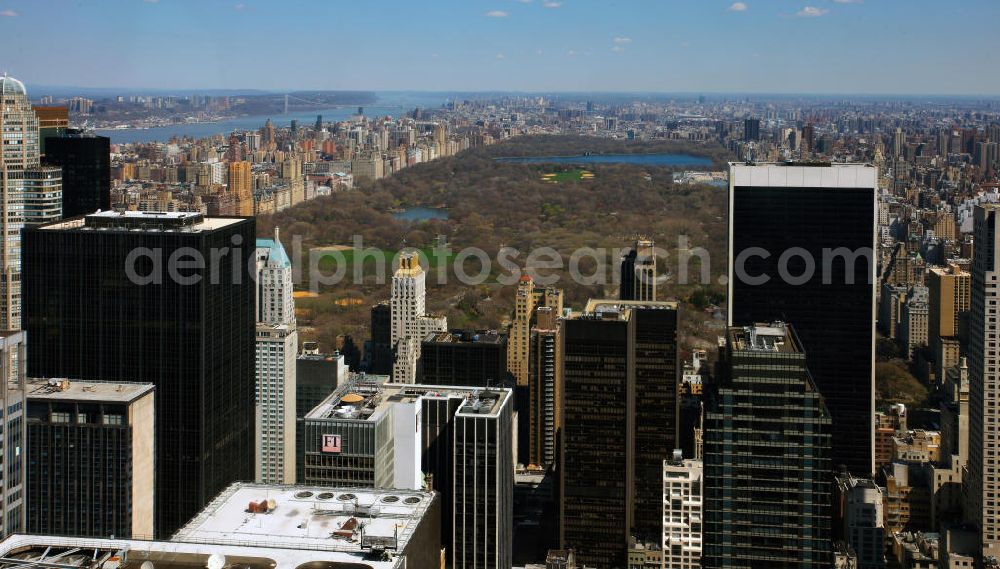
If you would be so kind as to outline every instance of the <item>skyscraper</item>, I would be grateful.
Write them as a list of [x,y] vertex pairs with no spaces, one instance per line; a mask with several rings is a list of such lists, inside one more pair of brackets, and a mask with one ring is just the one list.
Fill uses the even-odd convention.
[[448,566],[459,568],[510,568],[512,557],[513,503],[513,393],[509,388],[493,389],[412,384],[382,383],[385,378],[355,373],[304,417],[305,483],[313,484],[392,488],[419,488],[423,486],[440,492],[442,505],[442,546],[447,550]]
[[779,320],[792,323],[802,343],[815,382],[833,418],[833,465],[846,465],[853,474],[866,477],[873,473],[875,269],[876,169],[870,166],[842,164],[822,165],[732,164],[730,170],[729,325],[740,325]]
[[391,330],[391,308],[389,302],[383,301],[372,306],[370,312],[370,323],[371,339],[366,356],[368,363],[368,373],[380,375],[390,375],[393,367],[393,348]]
[[834,498],[834,532],[836,537],[845,541],[853,550],[857,556],[859,569],[883,569],[886,565],[885,553],[886,545],[886,537],[884,503],[885,499],[882,489],[870,479],[860,479],[846,474],[836,478],[833,488]]
[[0,420],[0,456],[4,457],[4,464],[0,471],[0,512],[2,516],[0,534],[5,538],[13,533],[25,531],[26,525],[25,488],[26,474],[25,451],[27,436],[24,410],[25,392],[26,333],[20,332],[0,332],[0,378],[5,378],[0,383],[0,409],[5,410]]
[[50,215],[53,192],[52,179],[55,174],[51,169],[41,167],[40,160],[39,120],[31,106],[24,86],[21,82],[5,74],[0,79],[0,130],[3,134],[3,143],[0,152],[0,202],[4,216],[0,221],[0,302],[0,330],[19,330],[21,326],[21,230],[24,225],[24,209],[26,196],[42,189],[41,203],[33,199],[33,210],[44,219]]
[[111,209],[110,190],[111,186],[110,169],[110,138],[76,129],[68,129],[63,135],[45,138],[46,162],[62,167],[62,217],[68,218]]
[[664,515],[662,546],[664,559],[664,567],[672,569],[697,569],[701,567],[703,512],[703,465],[701,460],[683,459],[682,453],[678,449],[670,459],[663,460],[663,493]]
[[69,127],[68,116],[69,108],[66,106],[35,105],[33,108],[39,120],[39,146],[42,157],[46,157],[46,141],[48,138],[61,136]]
[[41,166],[25,172],[26,173],[21,182],[23,216],[22,218],[24,226],[28,226],[60,220],[63,216],[63,184],[61,167]]
[[148,538],[153,537],[155,463],[154,387],[147,383],[100,382],[34,379],[27,383],[27,532],[93,537]]
[[752,142],[760,140],[760,119],[754,118],[747,118],[744,122],[744,142]]
[[346,381],[349,374],[343,354],[320,354],[318,349],[309,350],[310,342],[304,342],[303,353],[298,356],[296,363],[296,387],[295,391],[296,411],[296,483],[301,483],[304,479],[304,457],[303,420],[305,415],[336,390],[338,386]]
[[394,382],[405,383],[415,383],[417,364],[420,357],[421,341],[428,333],[447,330],[447,321],[445,317],[426,314],[426,296],[425,287],[426,275],[419,263],[418,255],[407,253],[400,256],[400,264],[392,279],[391,314],[391,335],[390,339],[395,351],[395,357],[392,376]]
[[620,300],[651,301],[656,301],[657,275],[654,241],[646,239],[639,239],[634,247],[621,260],[621,282],[619,296]]
[[704,432],[704,527],[702,565],[705,569],[762,567],[775,568],[826,568],[831,566],[830,511],[830,416],[806,366],[806,354],[789,325],[774,323],[729,328],[721,376],[707,389]]
[[531,332],[531,359],[529,369],[529,464],[547,468],[556,465],[559,435],[562,427],[563,363],[562,320],[553,308],[544,306],[536,308],[536,323]]
[[254,282],[246,267],[253,254],[254,220],[237,218],[208,218],[196,213],[104,212],[26,229],[24,238],[26,323],[32,342],[27,366],[34,377],[98,378],[109,381],[131,381],[139,378],[156,386],[156,534],[169,536],[230,482],[254,478],[255,401],[254,360]]
[[273,239],[256,239],[256,362],[257,442],[256,481],[268,484],[291,484],[295,482],[296,460],[296,373],[298,338],[294,307],[291,263],[280,241],[277,229]]
[[506,569],[512,566],[513,501],[513,398],[510,390],[476,391],[458,409],[454,417],[454,447],[452,491],[454,515],[453,552],[455,569]]
[[234,195],[237,202],[238,215],[245,216],[253,216],[253,199],[251,166],[250,162],[244,161],[237,161],[229,163],[228,172],[228,188],[230,193]]
[[420,383],[428,385],[447,385],[477,387],[501,387],[508,386],[506,365],[507,355],[507,337],[494,331],[430,332],[422,339],[421,354],[418,367]]
[[[610,567],[625,567],[630,536],[657,544],[662,538],[663,519],[662,490],[663,461],[675,449],[678,411],[677,303],[591,300],[583,312],[571,316],[563,322],[563,432],[560,456],[560,547],[576,549],[579,561]],[[593,530],[597,524],[602,524],[600,533]]]
[[540,306],[546,306],[554,309],[557,315],[561,315],[563,308],[563,291],[552,287],[536,287],[531,277],[525,273],[520,279],[515,298],[515,306],[508,331],[507,369],[514,377],[516,385],[523,386],[528,384],[530,353],[530,332],[535,316],[535,309]]
[[950,264],[947,268],[935,267],[927,270],[927,286],[929,293],[928,341],[935,359],[938,381],[943,381],[947,369],[958,364],[960,352],[959,347],[959,322],[961,314],[969,312],[971,275],[956,264]]
[[979,528],[983,555],[1000,557],[1000,450],[1000,353],[996,346],[997,321],[1000,316],[1000,293],[997,288],[997,279],[1000,274],[1000,234],[997,230],[1000,206],[993,204],[976,206],[974,213],[974,251],[971,275],[971,303],[969,323],[969,354],[967,360],[969,371],[969,447],[968,473],[965,479],[966,517]]

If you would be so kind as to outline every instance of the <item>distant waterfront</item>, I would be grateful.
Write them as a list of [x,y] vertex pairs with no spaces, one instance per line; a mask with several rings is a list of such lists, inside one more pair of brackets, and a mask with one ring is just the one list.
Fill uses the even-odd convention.
[[658,153],[642,154],[611,154],[564,156],[535,156],[501,157],[495,160],[502,162],[528,164],[630,164],[654,166],[694,166],[709,165],[713,164],[712,159],[685,154]]
[[[287,114],[275,113],[268,115],[255,115],[214,122],[188,123],[141,129],[97,129],[96,133],[110,137],[113,144],[156,142],[166,142],[175,137],[205,138],[220,134],[228,134],[234,131],[243,131],[259,129],[270,118],[275,127],[289,127],[291,120],[297,120],[300,126],[313,126],[317,115],[322,115],[324,122],[347,120],[357,114],[358,105],[346,105],[333,108],[291,112]],[[378,105],[361,105],[367,117],[385,116],[398,117],[418,107],[425,108],[436,108],[446,101],[446,96],[437,94],[391,94],[379,97]]]

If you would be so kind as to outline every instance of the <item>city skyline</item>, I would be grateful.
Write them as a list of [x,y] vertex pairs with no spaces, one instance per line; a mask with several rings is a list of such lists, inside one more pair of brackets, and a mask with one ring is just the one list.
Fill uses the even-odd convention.
[[[536,0],[443,1],[425,5],[389,1],[377,13],[360,4],[300,1],[285,3],[214,1],[193,5],[172,0],[123,0],[102,4],[7,0],[0,4],[0,31],[10,44],[1,69],[27,82],[29,90],[67,84],[81,88],[155,89],[366,90],[553,92],[759,93],[959,95],[1000,95],[1000,78],[981,70],[995,61],[996,40],[988,28],[1000,13],[1000,6],[987,0],[967,0],[951,7],[925,0],[910,3],[905,11],[890,3],[858,0],[778,0],[645,3],[636,10],[632,1]],[[948,51],[927,49],[933,28],[962,30],[963,52],[980,54],[979,58],[961,58]],[[39,41],[38,29],[47,29],[46,41]],[[307,27],[330,22],[313,32]],[[55,7],[63,17],[50,18]]]

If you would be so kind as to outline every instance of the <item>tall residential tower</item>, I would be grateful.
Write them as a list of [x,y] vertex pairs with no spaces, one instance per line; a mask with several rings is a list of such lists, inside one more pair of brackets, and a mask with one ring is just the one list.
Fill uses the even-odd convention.
[[256,398],[257,420],[257,455],[255,480],[267,484],[291,484],[295,482],[296,456],[296,374],[298,338],[294,307],[291,263],[280,241],[277,230],[273,239],[256,239]]
[[400,256],[399,266],[392,279],[392,294],[390,303],[391,317],[391,343],[395,350],[395,359],[392,376],[394,382],[405,383],[415,383],[417,366],[421,351],[421,341],[430,332],[442,332],[447,330],[447,319],[443,316],[434,316],[426,313],[426,274],[420,265],[418,255],[406,253]]
[[21,231],[29,214],[36,223],[58,220],[61,216],[61,171],[57,168],[43,168],[40,163],[39,120],[30,103],[23,83],[4,74],[0,79],[0,132],[3,137],[0,155],[0,237],[0,330],[19,330],[21,326]]

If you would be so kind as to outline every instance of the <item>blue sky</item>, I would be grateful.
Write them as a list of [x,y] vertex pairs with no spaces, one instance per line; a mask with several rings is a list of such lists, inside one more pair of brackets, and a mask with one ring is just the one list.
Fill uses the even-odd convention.
[[212,88],[413,90],[631,91],[700,92],[958,94],[1000,95],[1000,0],[588,0],[0,0],[0,69],[35,85],[185,89]]

